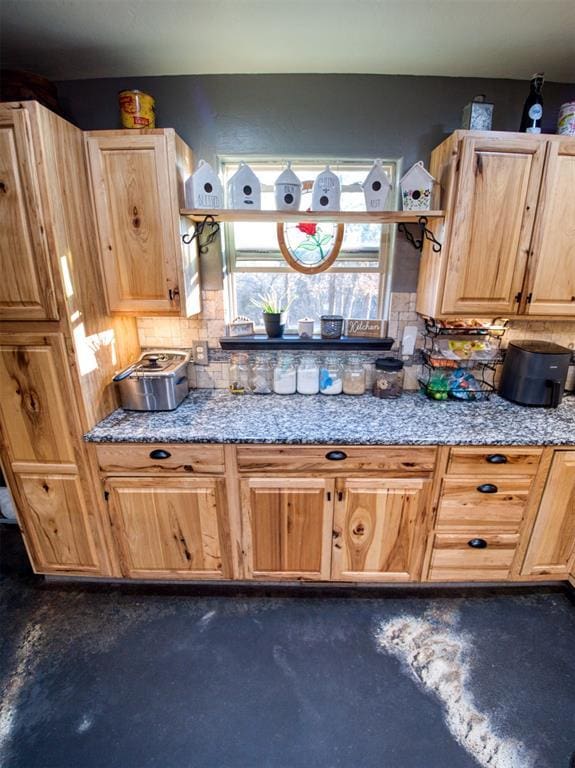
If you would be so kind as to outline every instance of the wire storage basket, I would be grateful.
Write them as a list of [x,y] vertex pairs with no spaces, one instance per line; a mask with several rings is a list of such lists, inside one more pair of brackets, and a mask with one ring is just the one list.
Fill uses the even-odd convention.
[[342,337],[344,319],[343,316],[335,315],[323,315],[320,317],[321,327],[321,337],[324,339],[338,339]]

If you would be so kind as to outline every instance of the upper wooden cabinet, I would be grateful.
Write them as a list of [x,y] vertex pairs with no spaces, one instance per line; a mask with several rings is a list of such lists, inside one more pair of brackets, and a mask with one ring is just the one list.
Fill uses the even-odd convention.
[[98,229],[101,260],[109,310],[115,313],[138,315],[191,315],[200,312],[199,268],[197,247],[182,244],[181,234],[188,233],[191,224],[179,215],[179,209],[184,206],[184,183],[192,168],[192,152],[171,128],[158,130],[93,132],[87,134],[87,146]]
[[572,559],[575,554],[575,450],[557,450],[554,455],[547,481],[523,565],[522,574],[528,576],[547,576],[565,578],[569,576]]
[[0,251],[1,267],[0,290],[0,320],[54,320],[58,318],[58,314],[50,267],[46,228],[43,216],[38,184],[36,155],[29,116],[25,109],[15,110],[6,105],[0,105]]
[[418,282],[417,311],[429,317],[472,316],[487,317],[525,315],[556,317],[575,317],[575,202],[569,192],[575,185],[575,139],[508,133],[457,131],[432,153],[431,171],[441,184],[443,198],[440,205],[446,212],[444,226],[438,225],[437,237],[444,243],[441,254],[434,253],[427,242],[424,248]]

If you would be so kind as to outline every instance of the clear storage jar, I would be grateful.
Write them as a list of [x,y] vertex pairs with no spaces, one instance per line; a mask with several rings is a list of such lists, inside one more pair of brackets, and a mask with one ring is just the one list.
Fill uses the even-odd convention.
[[343,388],[343,383],[342,379],[343,371],[342,366],[337,357],[333,356],[327,356],[320,370],[320,393],[327,395],[336,395],[341,393]]
[[247,353],[232,353],[228,370],[229,376],[229,390],[234,394],[243,394],[250,391],[250,382],[249,357]]
[[296,369],[292,353],[279,353],[274,369],[273,380],[273,389],[275,393],[285,395],[296,393]]
[[357,356],[350,356],[345,364],[343,372],[343,393],[349,395],[361,395],[365,393],[366,386],[365,383],[365,370],[361,359]]
[[307,354],[302,356],[297,371],[297,392],[301,394],[311,395],[319,393],[319,378],[320,372],[319,365],[316,358],[313,354]]
[[250,388],[253,394],[271,394],[273,391],[273,370],[267,357],[260,355],[255,358],[250,370]]
[[394,358],[378,358],[375,363],[374,379],[373,384],[373,394],[378,397],[383,398],[395,398],[401,396],[403,392],[404,370],[404,365],[401,360]]

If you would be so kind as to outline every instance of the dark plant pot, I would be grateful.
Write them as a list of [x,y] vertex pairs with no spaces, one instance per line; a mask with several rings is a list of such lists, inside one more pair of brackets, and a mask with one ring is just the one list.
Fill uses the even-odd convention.
[[282,337],[285,329],[286,319],[286,312],[281,313],[263,313],[264,325],[268,338],[278,338]]

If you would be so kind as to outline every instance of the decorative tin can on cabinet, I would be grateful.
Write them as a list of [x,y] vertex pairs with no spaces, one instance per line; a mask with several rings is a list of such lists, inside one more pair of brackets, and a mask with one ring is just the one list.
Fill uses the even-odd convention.
[[311,207],[312,211],[340,211],[340,199],[341,191],[339,178],[327,166],[315,179],[312,190],[312,203]]
[[276,180],[275,185],[275,197],[277,210],[299,210],[301,200],[302,184],[300,180],[291,168],[291,164],[289,162],[287,167]]
[[201,159],[197,169],[186,181],[185,189],[186,203],[189,208],[196,209],[219,209],[223,208],[223,187],[219,178],[208,163]]
[[386,209],[386,203],[391,184],[382,166],[382,161],[377,158],[362,185],[365,201],[367,211],[382,211]]
[[425,169],[422,161],[419,161],[410,168],[400,180],[400,184],[402,196],[402,204],[403,210],[430,210],[432,191],[435,180],[433,176]]
[[491,130],[494,105],[485,101],[485,95],[476,95],[472,101],[464,107],[462,118],[462,128],[468,130],[482,130],[487,131]]
[[238,169],[228,182],[228,207],[232,209],[244,209],[261,210],[261,185],[259,180],[249,165],[241,161]]

